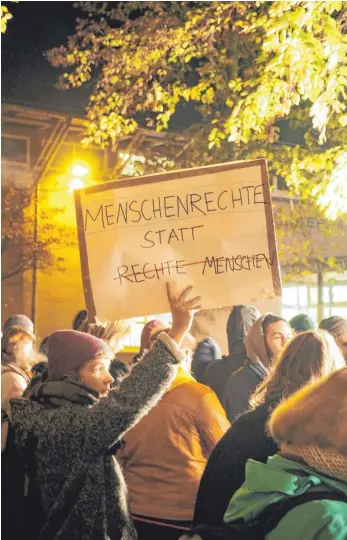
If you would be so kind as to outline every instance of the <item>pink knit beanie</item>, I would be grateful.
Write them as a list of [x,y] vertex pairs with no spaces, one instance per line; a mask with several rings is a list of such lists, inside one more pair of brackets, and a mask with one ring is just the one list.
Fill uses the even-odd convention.
[[73,330],[60,330],[50,335],[48,342],[48,359],[49,375],[51,379],[60,379],[69,372],[78,371],[87,361],[102,356],[112,359],[112,353],[107,344],[102,340],[91,335]]
[[147,323],[143,328],[141,336],[140,352],[143,352],[146,348],[146,350],[150,350],[152,343],[151,339],[153,335],[161,330],[167,329],[167,325],[158,320],[152,320]]

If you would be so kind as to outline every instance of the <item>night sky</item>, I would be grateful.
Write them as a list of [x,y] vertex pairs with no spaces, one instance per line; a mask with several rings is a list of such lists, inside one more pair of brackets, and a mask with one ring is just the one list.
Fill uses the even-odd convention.
[[64,44],[68,35],[74,33],[74,22],[80,11],[73,8],[73,2],[43,2],[21,1],[17,4],[7,4],[14,18],[8,22],[6,34],[2,35],[2,99],[17,102],[55,109],[66,112],[74,112],[78,114],[82,114],[92,88],[73,89],[66,91],[56,90],[53,85],[58,81],[59,70],[51,67],[43,52],[55,46]]
[[[44,54],[49,49],[66,43],[67,36],[73,34],[76,17],[81,16],[81,12],[73,7],[73,2],[58,1],[40,2],[22,0],[18,3],[3,3],[8,6],[14,17],[8,23],[6,34],[2,35],[2,48],[1,52],[2,68],[2,99],[17,103],[55,110],[64,113],[69,113],[79,116],[83,116],[93,86],[93,82],[76,89],[70,89],[66,91],[59,90],[54,87],[62,70],[58,70],[50,65]],[[200,120],[200,115],[195,109],[193,104],[184,102],[178,105],[176,112],[170,122],[169,129],[175,131],[180,131],[195,122]],[[301,130],[292,131],[282,127],[283,133],[286,142],[298,142],[302,140]],[[137,118],[141,125],[143,119]]]

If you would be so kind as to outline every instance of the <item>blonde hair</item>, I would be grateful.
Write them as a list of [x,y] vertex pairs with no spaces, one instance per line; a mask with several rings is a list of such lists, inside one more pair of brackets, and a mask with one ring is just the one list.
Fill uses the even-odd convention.
[[269,432],[278,445],[285,445],[296,448],[312,445],[322,449],[332,448],[347,456],[347,368],[343,368],[313,384],[308,385],[297,392],[275,409],[269,421]]
[[79,329],[79,331],[90,334],[103,340],[108,344],[113,340],[117,341],[122,339],[127,336],[131,333],[131,320],[116,320],[118,321],[106,322],[102,322],[98,321],[93,324],[88,324],[88,320],[84,322]]
[[340,368],[344,367],[345,363],[341,353],[334,340],[326,331],[319,330],[318,332],[310,331],[300,333],[287,343],[285,347],[273,364],[270,373],[265,379],[257,388],[250,400],[250,406],[255,407],[269,400],[276,400],[286,398],[306,384],[314,382]]

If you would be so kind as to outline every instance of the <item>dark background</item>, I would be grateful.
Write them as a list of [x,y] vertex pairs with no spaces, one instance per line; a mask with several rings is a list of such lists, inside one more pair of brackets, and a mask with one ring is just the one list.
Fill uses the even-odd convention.
[[82,115],[92,87],[85,87],[64,91],[53,88],[59,77],[60,70],[52,67],[45,56],[45,52],[49,49],[66,43],[67,36],[74,33],[75,19],[82,13],[73,7],[73,2],[53,1],[47,2],[21,1],[17,4],[4,2],[8,7],[14,18],[8,22],[6,33],[2,35],[1,59],[2,63],[2,99],[25,104],[30,104],[78,114]]

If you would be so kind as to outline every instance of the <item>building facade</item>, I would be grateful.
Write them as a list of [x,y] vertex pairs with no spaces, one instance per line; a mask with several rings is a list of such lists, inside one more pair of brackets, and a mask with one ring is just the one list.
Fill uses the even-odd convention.
[[[71,115],[36,109],[11,103],[4,103],[2,109],[2,181],[3,189],[9,186],[32,190],[31,204],[23,209],[28,225],[28,238],[25,248],[10,240],[4,243],[2,262],[2,324],[11,314],[22,312],[33,318],[39,340],[58,328],[69,328],[76,312],[84,307],[84,302],[76,228],[73,189],[117,178],[121,174],[131,177],[134,173],[134,160],[141,164],[144,152],[149,148],[164,159],[167,145],[176,145],[179,149],[184,142],[183,138],[172,134],[160,134],[147,130],[139,130],[135,136],[121,141],[116,149],[83,148],[80,143],[84,128],[84,121]],[[284,284],[282,302],[261,307],[281,312],[288,319],[299,312],[307,313],[318,319],[333,314],[347,317],[347,231],[339,245],[333,246],[320,237],[319,224],[312,220],[306,227],[312,242],[324,242],[323,251],[326,258],[337,256],[346,270],[338,274],[327,273],[324,264],[305,276]],[[285,187],[277,179],[273,179],[273,200],[276,206],[291,204]],[[145,318],[134,319],[132,336],[128,342],[129,350],[138,346]],[[289,270],[288,261],[283,260],[282,270],[284,277]],[[27,268],[21,269],[21,261],[29,256]],[[39,251],[42,247],[43,253],[30,253],[31,244]],[[169,324],[169,315],[159,315],[161,319]],[[50,252],[51,258],[47,260],[45,250]]]

